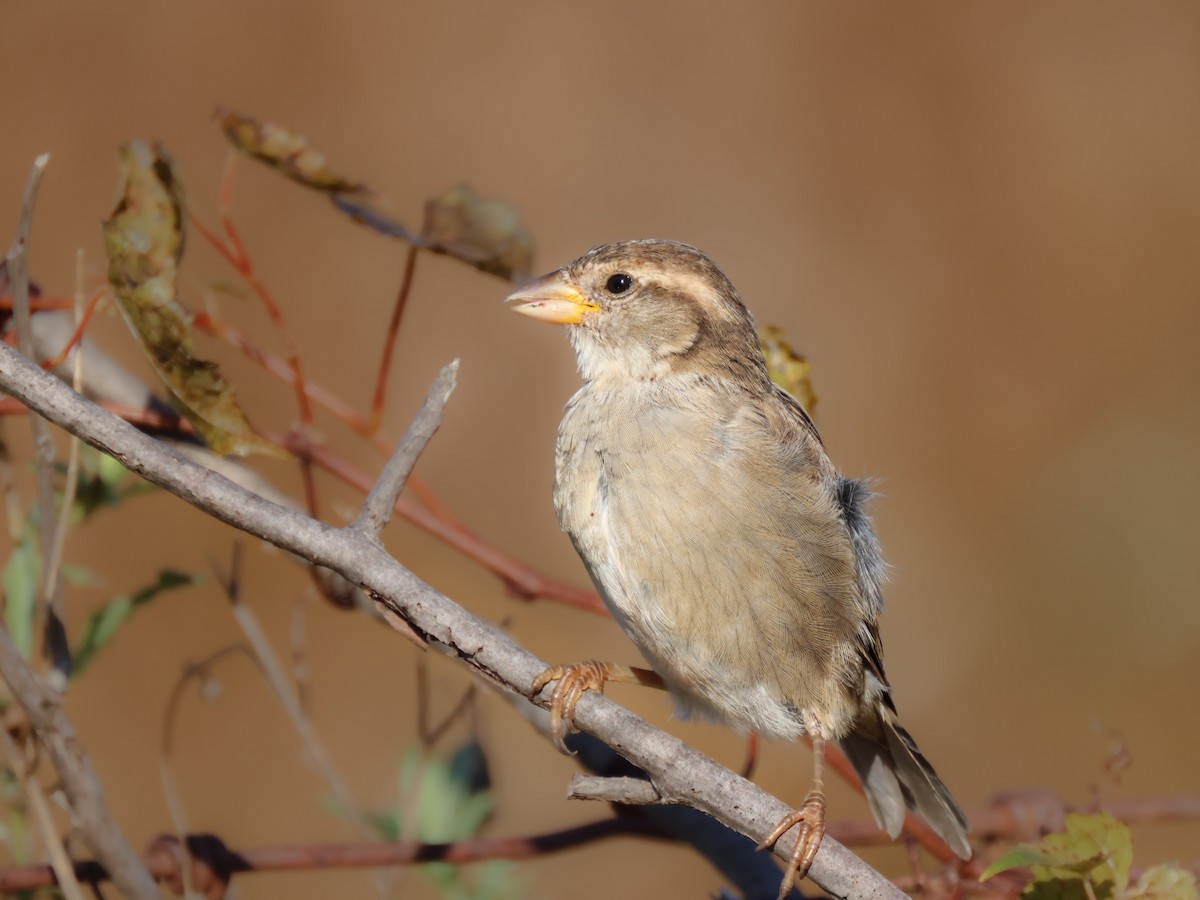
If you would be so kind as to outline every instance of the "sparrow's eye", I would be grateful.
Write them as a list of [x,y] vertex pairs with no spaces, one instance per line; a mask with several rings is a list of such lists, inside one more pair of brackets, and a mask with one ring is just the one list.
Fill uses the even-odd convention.
[[632,277],[625,273],[616,273],[609,277],[606,283],[606,290],[612,294],[621,294],[629,290],[632,285],[633,281]]

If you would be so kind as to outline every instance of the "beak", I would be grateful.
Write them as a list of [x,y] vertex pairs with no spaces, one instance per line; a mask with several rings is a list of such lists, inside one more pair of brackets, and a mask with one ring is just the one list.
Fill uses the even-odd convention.
[[529,283],[507,297],[505,301],[514,311],[542,321],[558,324],[578,324],[588,314],[596,311],[600,308],[590,301],[579,291],[568,283],[562,270],[558,270]]

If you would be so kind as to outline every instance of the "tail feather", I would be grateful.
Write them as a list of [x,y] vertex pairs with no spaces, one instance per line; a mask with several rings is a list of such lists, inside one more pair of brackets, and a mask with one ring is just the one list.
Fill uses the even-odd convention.
[[890,710],[879,707],[875,714],[866,716],[857,723],[854,731],[841,740],[841,745],[860,776],[872,812],[879,826],[895,839],[902,829],[906,807],[920,814],[961,858],[971,858],[971,849],[966,836],[970,829],[965,815],[912,738],[899,724]]

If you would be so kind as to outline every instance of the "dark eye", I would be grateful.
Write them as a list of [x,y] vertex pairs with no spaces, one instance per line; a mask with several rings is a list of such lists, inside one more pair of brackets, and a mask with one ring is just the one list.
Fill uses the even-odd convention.
[[625,273],[616,273],[609,277],[606,283],[606,290],[612,294],[620,294],[629,290],[632,285],[633,281],[631,276]]

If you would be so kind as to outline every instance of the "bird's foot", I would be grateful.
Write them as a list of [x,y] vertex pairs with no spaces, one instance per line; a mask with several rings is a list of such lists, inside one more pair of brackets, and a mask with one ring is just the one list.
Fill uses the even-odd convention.
[[598,690],[602,692],[606,683],[613,681],[644,684],[648,686],[663,687],[661,679],[652,671],[593,660],[588,660],[577,664],[552,666],[540,674],[532,684],[530,696],[535,698],[550,682],[557,682],[550,699],[551,735],[555,746],[565,755],[572,755],[565,745],[564,740],[567,734],[577,731],[574,722],[575,707],[583,693],[588,690]]
[[799,833],[787,864],[779,894],[779,900],[783,900],[798,880],[806,875],[821,844],[826,828],[826,804],[824,794],[818,790],[812,790],[801,806],[783,819],[762,841],[758,846],[760,850],[772,847],[793,826],[799,825]]

